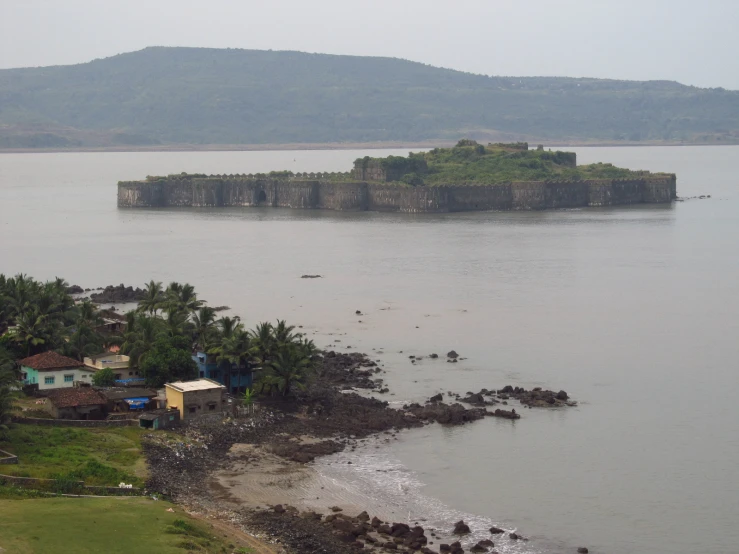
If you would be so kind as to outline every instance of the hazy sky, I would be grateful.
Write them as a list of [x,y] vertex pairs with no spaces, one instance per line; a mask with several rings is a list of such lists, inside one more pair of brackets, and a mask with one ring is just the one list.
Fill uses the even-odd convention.
[[79,63],[153,45],[221,47],[307,51],[340,54],[391,56],[478,73],[498,75],[538,75],[583,76],[626,79],[669,79],[695,85],[739,89],[739,0],[202,0],[0,0],[0,68]]

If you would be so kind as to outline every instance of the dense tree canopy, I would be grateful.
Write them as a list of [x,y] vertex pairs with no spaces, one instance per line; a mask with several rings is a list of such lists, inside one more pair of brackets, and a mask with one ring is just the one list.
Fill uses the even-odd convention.
[[[192,358],[193,350],[203,351],[213,356],[218,363],[237,368],[257,368],[259,390],[268,394],[280,393],[287,395],[300,388],[312,377],[316,347],[283,320],[273,325],[266,322],[258,324],[252,331],[246,329],[238,316],[218,316],[217,311],[198,298],[192,285],[172,282],[166,288],[154,280],[147,284],[145,296],[134,310],[125,314],[125,331],[120,335],[98,332],[102,319],[98,307],[88,301],[75,301],[68,291],[68,285],[63,279],[42,283],[20,274],[10,278],[0,274],[0,399],[0,425],[3,417],[3,400],[12,397],[8,383],[16,383],[18,376],[13,361],[36,353],[52,350],[80,359],[103,351],[105,347],[120,346],[121,352],[129,356],[131,368],[138,368],[150,386],[162,386],[165,382],[197,378],[196,366]],[[95,373],[93,380],[97,386],[112,386],[115,373],[107,368]]]
[[249,50],[157,47],[78,65],[0,70],[0,147],[52,147],[86,145],[128,145],[185,143],[206,144],[408,141],[470,137],[486,140],[501,136],[548,140],[644,141],[648,140],[739,141],[739,92],[720,89],[702,89],[668,81],[627,81],[581,78],[541,77],[494,77],[465,73],[398,59]]

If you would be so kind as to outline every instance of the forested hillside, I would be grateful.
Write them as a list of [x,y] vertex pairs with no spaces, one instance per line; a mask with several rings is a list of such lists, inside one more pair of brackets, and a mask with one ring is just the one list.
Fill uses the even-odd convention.
[[720,89],[702,89],[665,81],[640,82],[590,79],[526,77],[490,77],[470,74],[397,59],[249,50],[154,47],[78,65],[0,70],[0,147],[42,147],[168,144],[244,144],[454,140],[461,138],[557,141],[681,141],[714,142],[739,140],[739,92]]

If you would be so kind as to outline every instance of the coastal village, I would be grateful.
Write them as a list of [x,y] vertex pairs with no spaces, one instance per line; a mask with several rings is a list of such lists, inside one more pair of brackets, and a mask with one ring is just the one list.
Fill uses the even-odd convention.
[[[189,284],[153,282],[142,289],[120,286],[89,291],[59,280],[43,283],[21,274],[11,277],[0,275],[0,497],[19,501],[11,518],[28,511],[18,528],[39,516],[52,500],[60,504],[49,519],[74,531],[76,523],[58,520],[68,502],[96,502],[112,523],[122,516],[146,519],[124,535],[126,540],[177,537],[174,552],[352,552],[357,550],[435,553],[494,552],[495,543],[513,544],[529,540],[517,531],[495,526],[478,530],[464,521],[448,522],[448,528],[425,528],[414,521],[386,521],[357,508],[358,516],[347,515],[352,508],[328,504],[321,509],[299,497],[297,507],[280,500],[293,498],[289,479],[305,478],[305,468],[316,458],[355,448],[360,442],[429,424],[462,425],[489,417],[517,422],[523,409],[560,408],[576,405],[566,392],[508,386],[476,392],[438,394],[423,403],[411,403],[395,409],[373,395],[388,394],[381,366],[362,354],[319,350],[300,330],[282,321],[260,323],[249,331],[236,315],[217,315],[227,307],[209,308]],[[239,498],[223,491],[223,477],[239,473],[260,481],[260,493]],[[446,355],[410,356],[410,364],[462,360],[451,350]],[[277,477],[288,476],[287,488],[275,487]],[[149,514],[167,515],[169,523],[163,524]],[[111,503],[123,495],[136,502]]]

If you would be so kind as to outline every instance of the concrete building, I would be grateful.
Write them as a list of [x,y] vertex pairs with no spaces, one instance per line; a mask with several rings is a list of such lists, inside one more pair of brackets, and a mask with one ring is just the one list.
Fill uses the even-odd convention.
[[112,369],[114,373],[117,385],[142,385],[144,380],[137,369],[129,368],[130,360],[129,356],[119,354],[112,352],[105,352],[100,354],[95,355],[84,358],[84,365],[97,371],[106,368]]
[[97,370],[85,366],[82,362],[61,355],[53,351],[49,351],[20,360],[21,372],[21,379],[24,385],[37,385],[40,391],[74,387],[75,382],[90,384],[92,375]]
[[185,421],[201,415],[222,413],[224,409],[224,394],[226,390],[225,386],[211,379],[203,378],[192,381],[168,383],[164,385],[168,409],[177,409],[180,413],[181,419]]
[[191,355],[198,368],[199,377],[213,380],[225,386],[227,391],[233,394],[243,393],[248,388],[252,387],[253,373],[251,366],[238,366],[225,361],[217,362],[215,355],[209,355],[201,351],[197,351]]
[[142,414],[139,418],[139,426],[143,428],[156,430],[173,428],[178,426],[180,422],[180,412],[177,410],[172,410],[162,409],[160,410],[152,411]]

